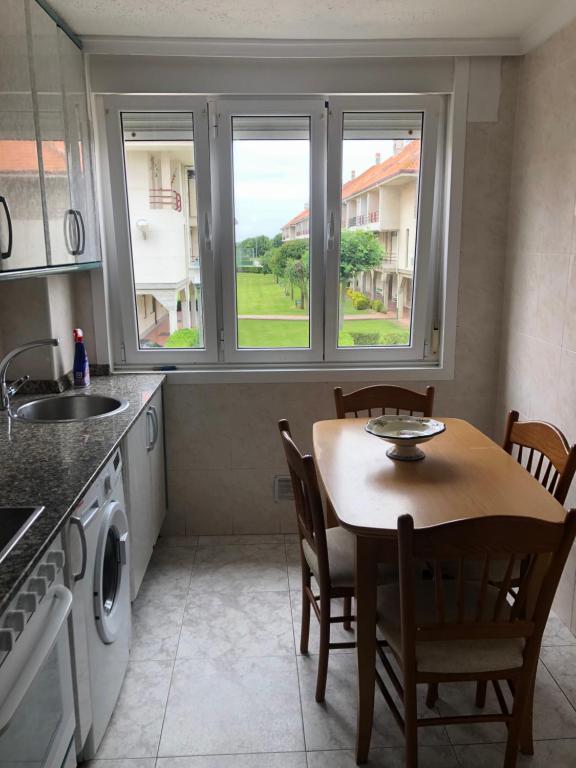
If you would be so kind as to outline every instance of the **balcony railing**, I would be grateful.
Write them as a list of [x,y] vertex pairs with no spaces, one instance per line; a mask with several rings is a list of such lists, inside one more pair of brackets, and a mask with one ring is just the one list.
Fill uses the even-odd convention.
[[151,208],[156,209],[171,209],[181,213],[182,210],[182,203],[181,196],[177,191],[170,189],[149,189],[149,203]]
[[379,211],[373,211],[366,214],[360,214],[354,217],[348,218],[348,227],[361,226],[368,223],[374,223],[378,222],[379,218]]

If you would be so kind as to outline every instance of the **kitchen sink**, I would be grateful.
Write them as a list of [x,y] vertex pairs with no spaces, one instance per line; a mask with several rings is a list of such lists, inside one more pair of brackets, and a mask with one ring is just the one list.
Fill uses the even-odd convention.
[[29,506],[25,507],[14,506],[0,507],[0,563],[18,542],[22,536],[44,509],[42,506]]
[[129,405],[128,401],[102,395],[84,394],[61,395],[39,399],[22,405],[16,411],[15,416],[18,420],[33,422],[71,422],[103,418],[114,415],[126,409]]

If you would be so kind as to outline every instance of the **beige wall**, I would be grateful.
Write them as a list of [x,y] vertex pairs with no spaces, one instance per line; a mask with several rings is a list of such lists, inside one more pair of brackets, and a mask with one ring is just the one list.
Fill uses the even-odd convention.
[[[292,505],[273,503],[273,476],[286,473],[277,430],[277,420],[285,417],[291,421],[296,440],[309,450],[313,421],[333,417],[332,384],[261,384],[179,385],[170,383],[166,390],[166,427],[169,500],[168,531],[191,534],[271,532],[295,529]],[[468,124],[467,135],[463,226],[455,376],[454,381],[438,382],[436,414],[465,417],[489,433],[493,428],[499,346],[509,178],[518,61],[504,61],[499,122]]]
[[[497,418],[500,424],[509,408],[516,408],[523,418],[543,419],[557,424],[571,441],[576,441],[576,80],[576,23],[573,23],[526,57],[520,69],[516,129],[513,160],[503,326],[505,333],[503,338]],[[566,568],[555,606],[565,622],[576,632],[576,611],[574,607],[574,584],[576,572],[576,554],[575,550]],[[576,491],[574,487],[567,503],[576,507]]]

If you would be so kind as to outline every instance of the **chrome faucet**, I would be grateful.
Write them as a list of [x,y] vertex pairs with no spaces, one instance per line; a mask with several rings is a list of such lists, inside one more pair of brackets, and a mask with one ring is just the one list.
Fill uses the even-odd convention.
[[10,398],[31,378],[27,375],[23,376],[11,384],[7,384],[6,378],[9,365],[13,358],[26,351],[34,348],[46,346],[58,346],[60,341],[56,338],[48,338],[29,342],[18,347],[8,353],[0,362],[0,410],[10,410]]

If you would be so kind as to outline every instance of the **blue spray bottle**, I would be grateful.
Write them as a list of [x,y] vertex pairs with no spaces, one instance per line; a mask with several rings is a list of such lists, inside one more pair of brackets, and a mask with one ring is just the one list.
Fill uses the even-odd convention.
[[90,382],[89,363],[85,348],[82,329],[76,328],[74,331],[75,350],[73,370],[74,386],[79,387],[84,387],[88,386]]

